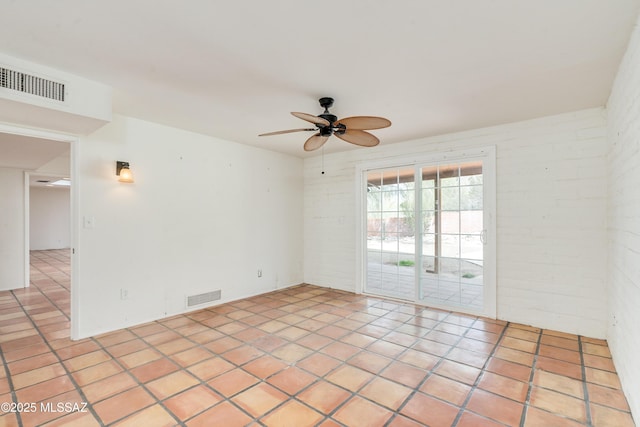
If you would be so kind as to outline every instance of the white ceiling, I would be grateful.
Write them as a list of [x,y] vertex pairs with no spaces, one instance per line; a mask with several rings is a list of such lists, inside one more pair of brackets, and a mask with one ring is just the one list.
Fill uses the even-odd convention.
[[[0,0],[0,52],[113,85],[115,112],[304,157],[302,145],[308,134],[301,133],[259,138],[258,133],[307,126],[288,112],[322,113],[316,99],[330,95],[337,100],[332,112],[338,116],[373,115],[388,117],[393,123],[391,128],[374,131],[384,144],[604,105],[640,7],[640,0],[397,0],[250,1],[172,0],[115,0],[107,1],[65,0]],[[352,149],[351,145],[332,137],[324,152]]]
[[12,168],[28,170],[35,170],[39,169],[47,164],[52,160],[61,156],[69,155],[70,149],[69,143],[25,136],[0,133],[0,167]]
[[[39,138],[3,133],[0,132],[0,168],[12,168],[30,171],[29,178],[30,187],[51,187],[50,183],[58,180],[61,178],[68,178],[69,173],[63,174],[56,173],[38,172],[39,168],[45,170],[54,162],[58,161],[64,164],[69,162],[70,151],[70,147],[69,143]],[[70,187],[63,187],[55,186],[51,188],[58,188],[67,189]]]

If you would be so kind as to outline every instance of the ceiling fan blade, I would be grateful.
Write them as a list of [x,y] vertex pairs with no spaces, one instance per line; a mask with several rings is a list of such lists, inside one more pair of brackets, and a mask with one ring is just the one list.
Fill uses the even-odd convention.
[[314,124],[325,126],[329,126],[330,122],[327,120],[323,118],[315,116],[310,114],[298,112],[292,112],[291,114],[296,117]]
[[345,125],[348,129],[363,130],[379,129],[391,126],[391,122],[386,118],[371,116],[355,116],[353,117],[349,117],[338,120],[335,124],[340,124]]
[[309,138],[305,143],[304,146],[304,150],[307,151],[312,151],[317,149],[323,146],[326,141],[328,140],[329,136],[321,136],[319,132]]
[[334,135],[343,140],[350,143],[361,146],[368,147],[372,147],[378,145],[380,141],[377,137],[370,133],[362,130],[352,129],[347,128],[347,130],[342,134],[335,132]]
[[296,132],[307,131],[315,131],[318,129],[314,128],[303,128],[299,129],[294,129],[264,133],[257,136],[267,136],[283,134]]

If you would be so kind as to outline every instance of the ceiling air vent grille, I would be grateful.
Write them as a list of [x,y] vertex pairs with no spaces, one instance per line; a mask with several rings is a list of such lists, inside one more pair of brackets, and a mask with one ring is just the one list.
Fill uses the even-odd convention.
[[0,88],[5,88],[46,98],[63,102],[65,101],[65,84],[42,78],[13,70],[0,67]]

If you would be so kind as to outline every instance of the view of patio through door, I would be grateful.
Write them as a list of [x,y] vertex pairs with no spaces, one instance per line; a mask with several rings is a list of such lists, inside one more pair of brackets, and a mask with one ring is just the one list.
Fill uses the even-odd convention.
[[[364,284],[364,292],[419,302],[428,305],[486,314],[485,293],[485,245],[487,241],[487,217],[485,213],[485,197],[483,159],[368,170],[364,171],[366,182],[366,270]],[[496,295],[494,289],[488,295]]]
[[366,292],[410,300],[415,299],[415,274],[416,252],[415,187],[414,168],[373,171],[368,172],[367,177],[367,269]]
[[422,224],[421,231],[418,237],[422,250],[419,293],[418,299],[424,302],[463,307],[478,310],[483,309],[483,242],[484,238],[483,203],[483,178],[481,161],[459,164],[448,164],[421,168],[421,183],[422,202],[420,219]]

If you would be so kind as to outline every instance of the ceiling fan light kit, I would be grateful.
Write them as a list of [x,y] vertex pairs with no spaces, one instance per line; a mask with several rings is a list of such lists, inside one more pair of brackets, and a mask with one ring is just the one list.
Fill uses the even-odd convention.
[[298,112],[291,112],[292,115],[315,125],[315,128],[303,128],[272,132],[261,134],[258,136],[268,136],[295,132],[310,131],[315,131],[316,133],[306,140],[304,147],[304,151],[311,151],[316,150],[323,146],[330,136],[334,135],[347,142],[356,145],[367,147],[372,147],[378,145],[380,141],[377,137],[365,130],[379,129],[391,126],[391,122],[386,118],[371,116],[356,116],[339,119],[328,111],[333,105],[334,99],[330,97],[323,97],[318,100],[321,107],[324,108],[324,112],[317,116],[310,114]]

